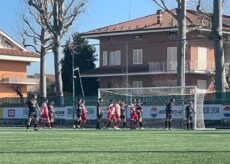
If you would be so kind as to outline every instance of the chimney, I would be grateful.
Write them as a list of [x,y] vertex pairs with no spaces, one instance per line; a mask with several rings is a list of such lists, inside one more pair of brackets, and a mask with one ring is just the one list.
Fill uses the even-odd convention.
[[158,12],[156,13],[157,15],[157,24],[162,24],[162,10],[160,9],[156,11]]

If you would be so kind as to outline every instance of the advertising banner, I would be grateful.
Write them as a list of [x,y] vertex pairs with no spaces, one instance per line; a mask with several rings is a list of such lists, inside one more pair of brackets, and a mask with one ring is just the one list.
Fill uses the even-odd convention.
[[[203,115],[205,120],[213,120],[230,119],[230,105],[208,104],[210,105],[204,105],[203,108]],[[28,109],[22,108],[4,108],[0,109],[0,118],[7,119],[24,119],[28,117]],[[143,106],[143,118],[146,119],[164,119],[165,117],[165,106]],[[74,115],[75,119],[76,118],[76,114],[73,115],[73,111],[74,111],[72,106],[68,106],[64,107],[56,107],[55,110],[56,115],[56,119],[61,119],[72,120]],[[173,108],[173,112],[172,117],[176,119],[185,119],[185,106],[176,106]],[[87,119],[90,120],[95,120],[96,118],[96,106],[87,106],[86,108],[88,112],[87,113]],[[130,118],[130,107],[127,107],[126,114],[127,118]],[[104,111],[103,118],[107,118],[107,107],[104,107]]]

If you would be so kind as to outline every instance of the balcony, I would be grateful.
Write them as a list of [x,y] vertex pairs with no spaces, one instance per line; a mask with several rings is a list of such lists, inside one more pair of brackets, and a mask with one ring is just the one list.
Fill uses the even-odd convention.
[[[212,60],[212,62],[206,61],[208,62],[204,62],[192,61],[189,60],[185,62],[185,71],[188,73],[205,73],[214,72],[215,68],[215,64]],[[164,61],[162,62],[149,62],[149,72],[162,73],[176,73],[177,69],[177,61]]]
[[18,84],[33,85],[38,85],[39,83],[39,79],[35,78],[30,78],[23,76],[15,76],[7,74],[4,74],[0,76],[0,83],[9,84]]

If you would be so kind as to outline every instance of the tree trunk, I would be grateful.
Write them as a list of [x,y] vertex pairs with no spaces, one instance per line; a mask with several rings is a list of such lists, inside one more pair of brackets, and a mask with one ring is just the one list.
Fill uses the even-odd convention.
[[59,103],[62,107],[64,105],[63,92],[63,87],[61,73],[61,66],[62,68],[60,57],[60,38],[58,34],[57,33],[54,37],[54,44],[53,49],[54,57],[55,73],[55,78],[56,90],[59,101]]
[[214,45],[215,62],[216,72],[216,82],[215,80],[216,87],[216,91],[219,92],[226,92],[225,85],[226,78],[225,75],[224,56],[223,43],[222,24],[222,0],[214,0],[213,3],[213,11],[212,26],[212,30],[211,39],[213,39]]
[[178,4],[177,14],[178,26],[178,46],[177,51],[178,49],[177,62],[178,63],[177,70],[177,85],[180,86],[185,86],[185,64],[186,46],[186,11],[185,2],[183,1],[179,3]]
[[46,98],[47,97],[46,86],[46,58],[45,60],[46,51],[45,47],[42,45],[45,45],[45,29],[42,29],[41,32],[41,45],[42,43],[41,47],[41,51],[40,58],[41,59],[40,64],[40,94],[42,99]]

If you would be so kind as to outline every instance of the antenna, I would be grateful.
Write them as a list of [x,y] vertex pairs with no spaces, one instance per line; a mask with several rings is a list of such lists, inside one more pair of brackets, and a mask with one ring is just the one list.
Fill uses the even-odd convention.
[[131,0],[129,0],[129,21],[131,18],[131,7],[132,3]]

